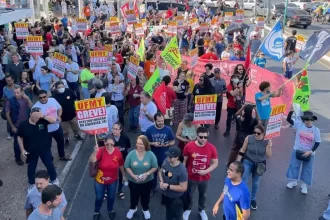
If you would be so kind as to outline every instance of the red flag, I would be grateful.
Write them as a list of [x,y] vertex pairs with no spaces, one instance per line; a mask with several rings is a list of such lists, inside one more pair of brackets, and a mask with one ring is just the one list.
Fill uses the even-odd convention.
[[171,9],[169,9],[164,13],[166,13],[165,18],[166,19],[168,19],[173,16],[173,13]]
[[166,87],[164,82],[162,82],[162,84],[157,88],[155,90],[153,94],[153,99],[154,99],[157,106],[160,111],[165,115],[166,113]]
[[251,59],[250,48],[251,50],[250,46],[250,44],[247,49],[245,62],[244,65],[246,71],[249,67],[251,62]]

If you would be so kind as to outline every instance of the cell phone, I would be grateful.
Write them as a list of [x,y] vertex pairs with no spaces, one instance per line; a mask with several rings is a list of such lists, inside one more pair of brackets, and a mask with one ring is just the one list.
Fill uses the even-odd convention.
[[191,139],[187,136],[184,137],[189,140]]

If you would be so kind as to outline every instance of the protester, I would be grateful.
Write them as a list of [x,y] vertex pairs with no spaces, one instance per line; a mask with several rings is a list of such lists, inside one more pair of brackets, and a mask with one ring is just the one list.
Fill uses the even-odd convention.
[[151,101],[151,98],[148,92],[142,91],[140,95],[141,104],[140,108],[139,117],[139,123],[142,135],[143,133],[144,135],[147,129],[148,128],[154,124],[154,116],[157,112],[157,108],[155,104]]
[[[3,102],[6,106],[6,103],[10,98],[14,96],[14,87],[18,85],[14,84],[14,80],[12,76],[10,75],[6,75],[5,78],[6,85],[3,89],[3,95],[2,100],[3,98]],[[8,132],[7,140],[10,140],[12,136],[11,133],[11,129],[10,125],[7,120],[7,134]],[[4,115],[3,119],[5,119],[6,116]]]
[[231,61],[245,61],[245,56],[244,58],[243,54],[241,50],[235,50],[234,55],[231,55],[229,59]]
[[[169,76],[164,76],[162,80],[162,82],[164,82],[166,89],[166,109],[165,120],[169,120],[170,125],[173,125],[173,120],[174,110],[173,103],[177,103],[176,100],[177,99],[175,91],[169,85],[171,81],[171,77]],[[177,109],[178,110],[180,111],[181,110]],[[158,108],[159,110],[159,105]]]
[[196,141],[192,141],[188,143],[185,147],[183,152],[184,160],[183,164],[187,167],[188,175],[188,188],[187,192],[189,197],[188,204],[184,208],[183,219],[188,220],[190,215],[193,201],[193,197],[197,188],[198,188],[199,197],[198,202],[198,211],[202,220],[206,220],[208,219],[207,215],[205,211],[206,203],[206,195],[209,183],[211,177],[210,173],[218,166],[218,155],[215,146],[207,141],[209,134],[207,128],[203,127],[198,127],[197,130],[197,137]]
[[32,91],[34,86],[32,81],[31,81],[27,70],[23,70],[20,74],[19,81],[19,85],[22,89],[25,94],[29,97],[32,102],[33,100],[33,96]]
[[250,44],[251,50],[250,54],[251,52],[251,59],[253,59],[257,53],[260,48],[260,47],[262,43],[262,41],[260,40],[258,32],[255,32],[253,36],[252,35],[252,40],[251,38],[249,42]]
[[189,84],[188,81],[185,80],[186,76],[183,71],[179,75],[178,79],[175,80],[173,84],[173,90],[175,91],[176,95],[176,100],[174,100],[174,104],[173,121],[175,125],[179,124],[182,120],[184,116],[187,112],[187,93],[189,88]]
[[137,206],[140,199],[144,217],[146,219],[150,219],[151,215],[149,211],[150,194],[152,187],[152,181],[154,177],[153,173],[157,172],[158,164],[157,159],[153,152],[151,151],[149,142],[146,136],[142,135],[137,137],[136,146],[136,150],[131,151],[126,158],[125,163],[125,168],[128,175],[129,184],[130,192],[130,208],[126,216],[127,219],[132,219],[134,214],[137,210]]
[[329,220],[330,218],[330,200],[327,207],[328,208],[324,211],[323,215],[318,218],[318,220]]
[[299,58],[300,57],[295,58],[295,59],[293,58],[294,54],[294,52],[290,50],[287,50],[285,56],[286,56],[283,60],[283,72],[284,76],[288,79],[291,79],[292,77],[294,68],[293,67],[295,63],[296,63]]
[[16,53],[12,53],[11,56],[12,62],[8,63],[6,66],[5,71],[6,75],[9,75],[13,77],[14,81],[15,82],[17,83],[19,79],[20,74],[24,69],[24,64],[19,59],[19,55]]
[[212,73],[213,65],[210,63],[206,63],[204,67],[205,67],[205,73],[203,73],[207,76],[208,76],[209,79],[211,79],[215,76],[213,72]]
[[243,164],[244,168],[243,180],[247,183],[250,176],[252,176],[252,181],[251,204],[251,208],[256,211],[257,207],[256,196],[258,189],[261,177],[266,170],[266,155],[268,158],[272,156],[272,140],[264,140],[265,134],[265,128],[261,125],[257,125],[254,129],[254,135],[250,135],[245,138],[243,145],[238,155],[237,160],[240,161],[244,158]]
[[55,80],[54,76],[50,71],[47,66],[42,66],[41,69],[41,74],[37,77],[36,82],[36,86],[38,90],[45,90],[50,97],[51,94],[51,88],[55,82]]
[[194,97],[198,95],[206,95],[215,94],[214,88],[213,87],[208,76],[206,74],[202,74],[199,79],[199,83],[195,85],[192,94],[191,99],[189,105],[190,107],[188,108],[193,109]]
[[89,99],[90,97],[89,91],[88,88],[88,82],[93,80],[92,79],[94,78],[94,74],[90,71],[90,63],[87,63],[85,67],[86,68],[82,70],[80,76],[82,90],[84,98],[85,99]]
[[288,37],[285,41],[284,48],[286,54],[289,51],[293,51],[294,54],[296,51],[296,47],[297,39],[295,35],[297,34],[297,31],[296,30],[292,30],[292,35]]
[[77,100],[80,100],[79,80],[79,76],[80,72],[78,63],[74,62],[72,59],[72,55],[68,55],[67,58],[67,62],[65,66],[66,80],[67,78],[68,85],[71,90],[76,93]]
[[39,77],[42,73],[41,72],[41,67],[46,66],[44,59],[36,55],[32,55],[29,61],[29,67],[33,74],[33,80],[37,81]]
[[110,136],[106,137],[104,141],[104,147],[95,146],[94,151],[91,156],[89,160],[91,164],[90,166],[95,166],[96,161],[98,164],[97,168],[97,172],[95,176],[94,187],[96,196],[93,220],[100,220],[100,210],[102,206],[103,201],[105,192],[107,192],[107,207],[109,218],[112,220],[114,219],[116,214],[113,209],[114,204],[117,185],[118,174],[119,170],[123,177],[123,181],[126,180],[124,168],[124,160],[121,153],[119,149],[115,147],[115,140],[114,136]]
[[315,156],[315,152],[318,148],[321,142],[320,130],[313,123],[318,119],[313,113],[309,111],[305,111],[301,117],[300,115],[301,121],[293,121],[292,118],[293,110],[288,115],[287,120],[296,130],[295,141],[293,149],[291,156],[289,167],[285,176],[291,180],[287,185],[288,188],[291,189],[297,185],[297,181],[299,178],[302,182],[301,187],[301,193],[307,194],[308,190],[307,185],[311,186],[313,177],[313,168]]
[[216,114],[214,127],[217,129],[219,128],[219,123],[221,118],[222,106],[223,100],[223,96],[226,92],[227,88],[226,87],[226,81],[221,77],[221,73],[219,68],[215,68],[214,71],[215,77],[210,80],[213,87],[217,96]]
[[260,51],[259,56],[256,57],[254,61],[254,64],[260,67],[265,68],[266,68],[266,60],[265,55],[262,51],[261,53]]

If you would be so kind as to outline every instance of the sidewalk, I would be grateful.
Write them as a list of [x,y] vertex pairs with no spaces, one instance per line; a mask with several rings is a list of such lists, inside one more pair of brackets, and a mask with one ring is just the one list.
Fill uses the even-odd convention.
[[[28,184],[27,175],[27,165],[19,166],[16,163],[14,158],[13,143],[13,137],[11,140],[7,140],[6,121],[1,119],[0,122],[0,170],[0,178],[3,182],[3,185],[0,189],[0,205],[1,203],[0,216],[0,220],[21,220],[26,219],[24,207],[27,191]],[[52,144],[52,153],[54,157],[54,165],[55,165],[58,177],[62,184],[65,177],[69,170],[71,162],[65,162],[59,161],[56,142],[53,139]],[[66,155],[73,157],[72,162],[83,141],[76,141],[73,137],[71,130],[70,132],[70,145],[65,148]],[[45,168],[40,159],[37,169],[45,169]]]

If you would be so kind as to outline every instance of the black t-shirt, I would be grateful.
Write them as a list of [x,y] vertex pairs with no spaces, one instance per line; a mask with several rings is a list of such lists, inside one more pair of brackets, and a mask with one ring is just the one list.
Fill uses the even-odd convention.
[[190,69],[182,70],[181,66],[179,69],[178,67],[177,76],[178,76],[182,73],[184,73],[186,75],[189,70]]
[[211,86],[211,88],[202,87],[198,84],[196,84],[194,88],[192,93],[193,93],[194,96],[199,95],[204,95],[215,94],[215,92],[213,86]]
[[211,79],[215,77],[214,73],[210,72],[212,73],[209,75],[206,74],[206,72],[204,73],[207,77],[208,76],[209,79]]
[[115,145],[114,146],[118,148],[121,152],[124,158],[126,158],[126,157],[128,153],[128,149],[132,147],[131,146],[130,140],[125,134],[121,134],[121,135],[118,141],[115,141]]
[[75,94],[72,90],[68,89],[64,89],[66,90],[62,93],[54,93],[53,98],[62,106],[63,112],[61,117],[62,121],[69,121],[76,117],[76,114],[75,107],[74,103],[77,98]]
[[286,51],[291,50],[295,52],[296,45],[297,39],[295,36],[291,36],[287,38],[286,41],[287,45],[285,49]]
[[[177,99],[185,99],[186,97],[185,93],[189,87],[189,83],[185,80],[184,79],[183,84],[182,82],[179,88],[180,88],[180,91],[178,92],[176,92]],[[173,86],[179,86],[179,82],[178,80],[175,80],[173,84]]]
[[50,149],[51,147],[51,136],[49,135],[47,126],[49,123],[48,121],[44,119],[40,119],[35,125],[31,124],[28,119],[20,124],[18,128],[17,135],[23,139],[23,142],[25,150],[30,153],[37,152],[42,152]]

